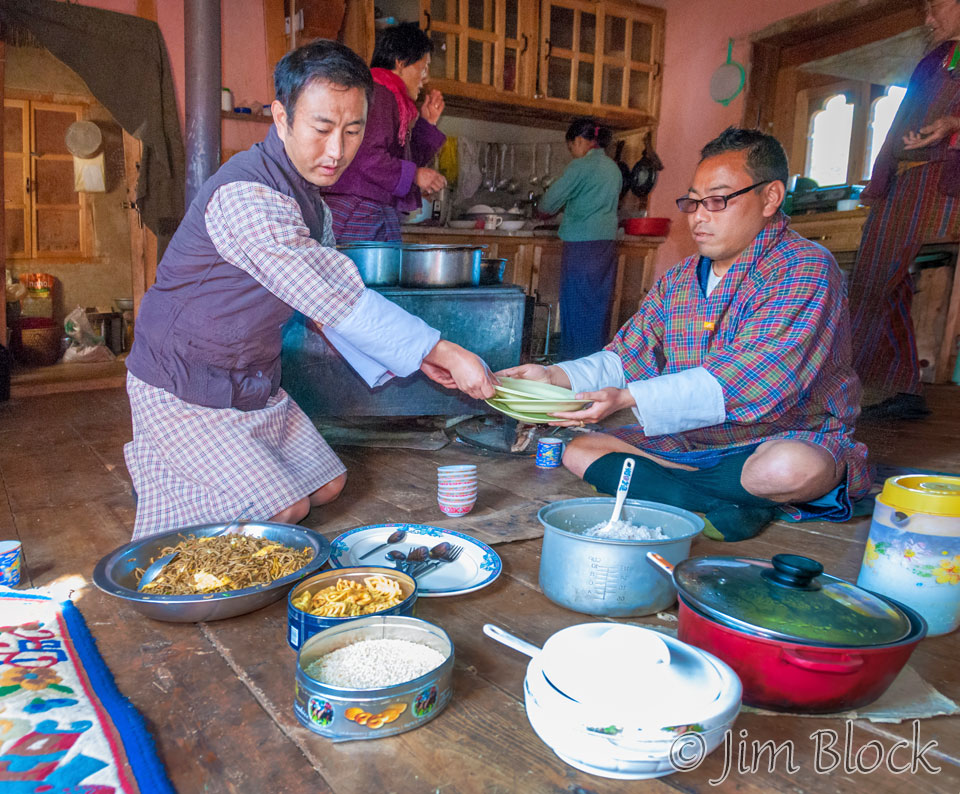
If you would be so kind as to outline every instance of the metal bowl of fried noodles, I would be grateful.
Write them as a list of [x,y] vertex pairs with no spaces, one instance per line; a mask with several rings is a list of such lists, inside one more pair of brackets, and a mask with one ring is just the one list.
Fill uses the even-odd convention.
[[164,547],[173,546],[191,536],[200,537],[216,534],[231,522],[191,526],[162,533],[129,543],[114,550],[99,561],[93,575],[93,581],[103,592],[127,601],[133,608],[152,619],[171,622],[193,622],[217,620],[249,613],[283,598],[294,584],[320,569],[329,557],[330,543],[321,534],[299,526],[277,523],[252,521],[242,523],[242,534],[274,541],[295,549],[313,551],[313,557],[302,569],[267,584],[219,593],[191,595],[160,595],[137,591],[136,568],[146,568],[153,559],[159,556]]

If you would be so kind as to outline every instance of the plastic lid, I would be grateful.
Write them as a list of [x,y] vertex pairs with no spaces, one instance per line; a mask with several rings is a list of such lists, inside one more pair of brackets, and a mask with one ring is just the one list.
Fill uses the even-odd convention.
[[721,698],[724,682],[718,670],[697,650],[647,628],[622,624],[592,623],[568,628],[552,636],[546,644],[540,657],[543,674],[549,684],[563,694],[590,709],[599,709],[608,715],[617,713],[631,723],[664,725],[682,722],[685,715],[703,716],[709,705]]
[[897,642],[909,634],[912,625],[906,614],[879,596],[835,577],[824,574],[821,563],[806,557],[782,554],[770,560],[736,557],[709,557],[688,559],[676,565],[674,576],[678,589],[692,602],[692,606],[723,625],[752,634],[786,641],[825,646],[867,647]]
[[887,478],[880,497],[883,503],[895,509],[936,515],[960,517],[960,477],[952,476],[917,474],[909,474]]

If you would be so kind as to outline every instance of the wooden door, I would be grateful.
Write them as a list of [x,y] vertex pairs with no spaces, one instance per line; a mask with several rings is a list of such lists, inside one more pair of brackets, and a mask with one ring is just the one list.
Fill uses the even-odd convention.
[[5,253],[7,258],[27,258],[32,250],[30,200],[31,185],[29,115],[28,101],[6,99],[4,103],[4,168],[3,177]]
[[58,104],[30,102],[32,145],[30,158],[32,193],[32,258],[57,257],[81,258],[86,250],[86,226],[82,221],[82,212],[86,196],[75,189],[73,157],[67,149],[65,138],[67,129],[82,116],[82,108]]
[[142,143],[134,137],[123,131],[123,142],[125,162],[125,177],[128,199],[124,205],[129,211],[128,215],[131,244],[131,272],[135,314],[139,309],[140,302],[145,292],[155,282],[157,263],[157,243],[156,236],[142,221],[137,203],[137,184],[142,156]]

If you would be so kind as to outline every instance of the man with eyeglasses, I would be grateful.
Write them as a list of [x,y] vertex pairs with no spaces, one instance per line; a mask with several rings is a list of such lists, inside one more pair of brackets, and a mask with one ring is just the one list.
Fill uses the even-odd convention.
[[863,419],[918,419],[930,414],[922,393],[916,338],[910,311],[914,292],[910,269],[924,243],[960,240],[960,0],[935,0],[926,4],[926,24],[931,32],[934,48],[922,59],[912,74],[906,93],[874,165],[870,182],[860,199],[872,208],[864,229],[849,289],[854,359],[854,365],[871,404],[863,410]]
[[848,312],[841,273],[829,252],[788,229],[788,219],[780,210],[789,171],[785,154],[777,139],[756,131],[730,128],[705,146],[688,193],[676,203],[686,215],[699,253],[676,265],[657,282],[636,313],[602,352],[549,367],[524,365],[502,373],[566,386],[593,403],[579,412],[556,412],[559,426],[582,426],[629,407],[640,423],[588,433],[573,440],[565,450],[563,465],[603,492],[614,493],[624,459],[634,457],[637,464],[628,496],[671,504],[706,514],[708,536],[737,541],[754,535],[783,511],[788,517],[843,521],[852,515],[852,502],[870,489],[865,446],[852,440],[861,387],[851,366]]

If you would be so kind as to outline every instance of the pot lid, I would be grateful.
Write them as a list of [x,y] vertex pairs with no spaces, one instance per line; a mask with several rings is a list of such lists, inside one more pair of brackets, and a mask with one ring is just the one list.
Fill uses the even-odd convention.
[[771,560],[737,557],[705,557],[688,559],[675,566],[674,579],[679,591],[700,611],[722,624],[748,633],[785,641],[826,646],[866,647],[897,642],[909,634],[912,625],[906,614],[885,599],[836,577],[825,574],[819,562],[799,555],[777,554]]
[[591,623],[570,627],[555,634],[548,640],[538,658],[544,678],[553,689],[590,710],[599,710],[608,715],[621,714],[632,723],[657,724],[680,724],[686,716],[693,720],[710,712],[712,703],[719,701],[724,691],[724,679],[705,654],[677,640],[644,627],[607,623]]
[[909,474],[887,478],[880,497],[883,503],[897,510],[947,516],[960,516],[960,477],[954,476],[919,474]]

